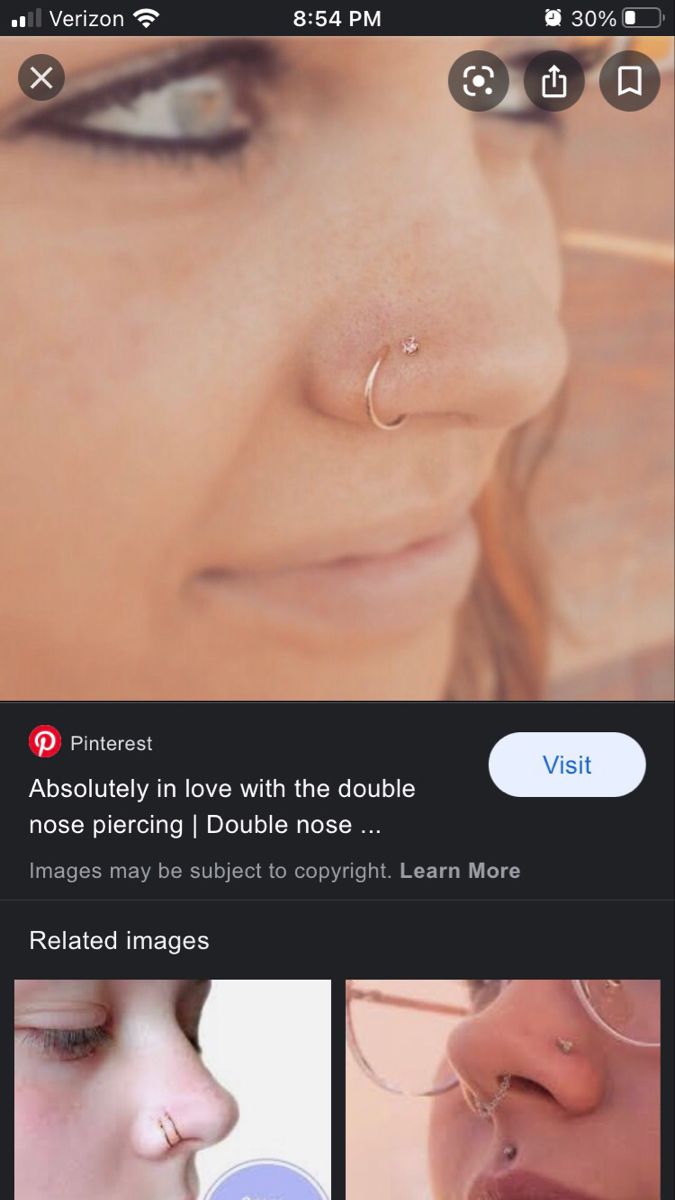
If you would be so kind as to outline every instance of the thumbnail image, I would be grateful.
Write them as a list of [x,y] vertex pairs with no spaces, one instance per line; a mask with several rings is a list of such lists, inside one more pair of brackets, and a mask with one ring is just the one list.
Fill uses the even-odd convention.
[[316,1183],[316,1196],[330,1195],[330,981],[310,980],[16,980],[15,991],[15,1200],[192,1200],[218,1194],[217,1180],[240,1165],[269,1161],[290,1164]]
[[660,1200],[660,980],[525,980],[348,980],[346,986],[347,1068],[347,1198],[351,1200],[598,1200]]

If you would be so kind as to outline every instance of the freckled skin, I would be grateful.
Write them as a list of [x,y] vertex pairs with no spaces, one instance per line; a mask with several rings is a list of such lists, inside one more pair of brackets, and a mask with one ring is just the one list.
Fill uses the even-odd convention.
[[[532,1172],[601,1200],[660,1200],[660,1051],[623,1045],[589,1019],[576,999],[567,980],[513,981],[497,1002],[455,1030],[448,1041],[448,1052],[462,1084],[433,1101],[429,1142],[430,1172],[433,1200],[465,1200],[479,1175],[512,1168]],[[510,1072],[514,1082],[490,1120],[482,1120],[467,1105],[463,1092],[490,1097],[496,1092],[495,1077]],[[518,1154],[511,1168],[505,1165],[501,1150],[508,1143],[517,1146]],[[554,1040],[562,1035],[573,1042],[573,1052],[563,1056]]]
[[[448,97],[447,65],[468,48],[462,38],[309,38],[279,39],[287,70],[269,98],[270,133],[255,140],[240,165],[202,160],[186,167],[34,137],[0,142],[0,356],[2,440],[0,447],[0,561],[6,565],[0,597],[0,694],[6,698],[360,699],[440,698],[452,663],[458,599],[411,620],[405,632],[358,636],[329,624],[314,629],[226,594],[216,602],[194,587],[200,570],[256,571],[272,558],[349,543],[365,528],[431,511],[461,519],[488,481],[504,437],[551,402],[564,372],[565,354],[557,316],[560,288],[555,229],[532,156],[540,133],[497,116],[478,122]],[[380,345],[413,334],[421,341],[418,355],[389,362],[378,381],[378,403],[412,417],[397,434],[377,434],[364,417],[363,387]],[[45,43],[81,82],[112,54],[110,39],[90,37]],[[118,38],[113,51],[127,67],[140,39]],[[522,39],[505,39],[501,54],[522,53]],[[165,40],[148,36],[142,50],[157,50]],[[49,189],[35,189],[36,173],[49,176]],[[472,581],[468,572],[457,585],[463,599]],[[15,39],[0,52],[14,63]]]
[[[211,1076],[185,1035],[194,1031],[204,994],[180,981],[19,981],[16,985],[15,1152],[16,1200],[91,1200],[92,1195],[107,1200],[183,1200],[197,1193],[195,1153],[227,1136],[238,1119],[236,1101]],[[110,1041],[87,1057],[75,1060],[56,1056],[26,1038],[27,1028],[50,1028],[50,1019],[58,1028],[79,1027],[92,1003],[106,1007],[112,1035]],[[161,1131],[157,1118],[168,1110],[185,1140],[170,1149]],[[40,1016],[35,1016],[37,996]]]

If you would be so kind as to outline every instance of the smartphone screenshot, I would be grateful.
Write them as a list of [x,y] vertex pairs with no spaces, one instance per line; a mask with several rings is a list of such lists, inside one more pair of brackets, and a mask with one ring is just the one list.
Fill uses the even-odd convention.
[[[431,5],[312,8],[187,5],[33,8],[11,0],[0,20],[0,715],[5,810],[0,901],[6,941],[0,993],[15,1100],[4,1116],[15,1150],[3,1160],[4,1192],[18,1200],[666,1200],[673,1195],[673,483],[673,5],[586,9],[527,3],[493,12]],[[446,979],[447,966],[520,967],[521,978]],[[629,978],[558,978],[561,971],[605,965]]]

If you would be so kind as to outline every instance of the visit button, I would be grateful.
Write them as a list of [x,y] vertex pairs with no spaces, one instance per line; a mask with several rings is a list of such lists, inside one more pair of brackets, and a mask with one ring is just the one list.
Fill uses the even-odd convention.
[[628,735],[617,732],[514,732],[500,739],[490,753],[489,770],[492,780],[501,791],[512,796],[550,796],[609,797],[626,795],[633,791],[643,779],[646,768],[645,756],[640,744]]

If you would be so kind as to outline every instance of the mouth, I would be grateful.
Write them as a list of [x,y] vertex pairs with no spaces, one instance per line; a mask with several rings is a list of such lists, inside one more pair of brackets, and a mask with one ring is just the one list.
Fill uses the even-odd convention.
[[597,1196],[530,1172],[515,1171],[508,1174],[482,1176],[474,1183],[468,1194],[467,1200],[600,1200]]
[[477,531],[469,515],[445,528],[404,532],[392,526],[382,530],[365,530],[348,545],[297,556],[299,560],[255,570],[206,569],[195,578],[201,593],[221,603],[244,604],[249,612],[268,616],[277,622],[308,628],[389,634],[413,630],[446,613],[449,617],[466,596],[479,556]]

